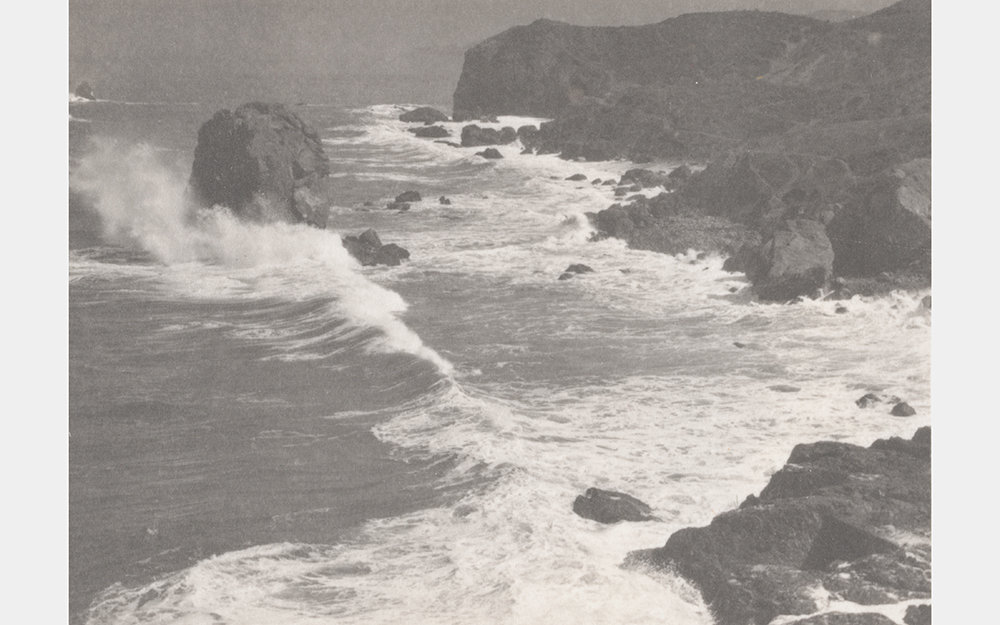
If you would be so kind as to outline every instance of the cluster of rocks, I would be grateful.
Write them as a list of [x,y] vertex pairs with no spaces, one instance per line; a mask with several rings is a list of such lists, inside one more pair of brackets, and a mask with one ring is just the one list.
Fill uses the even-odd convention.
[[369,229],[357,236],[346,236],[342,238],[342,243],[349,253],[364,266],[384,265],[393,266],[399,266],[403,260],[407,260],[411,256],[407,250],[395,244],[383,244],[374,229]]
[[[822,442],[796,445],[787,462],[757,496],[750,495],[737,509],[717,515],[707,527],[681,529],[670,536],[663,547],[629,553],[625,565],[674,571],[695,584],[720,625],[765,624],[781,616],[784,622],[797,625],[841,623],[847,625],[880,625],[893,622],[875,610],[865,612],[863,607],[910,602],[904,622],[913,625],[930,622],[931,574],[931,428],[922,426],[910,440],[895,437],[877,440],[868,448],[839,442]],[[626,494],[591,488],[573,502],[573,510],[580,516],[603,523],[656,520],[650,506]],[[849,614],[829,609],[838,600],[863,606]]]

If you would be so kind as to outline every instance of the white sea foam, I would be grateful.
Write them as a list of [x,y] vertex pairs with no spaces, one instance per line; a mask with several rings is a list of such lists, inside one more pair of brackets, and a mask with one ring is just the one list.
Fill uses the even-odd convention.
[[[106,239],[119,245],[141,249],[153,255],[163,266],[149,268],[161,284],[182,296],[216,298],[223,297],[288,298],[333,297],[333,311],[354,326],[377,328],[382,334],[370,346],[380,351],[409,353],[433,362],[443,373],[449,373],[453,367],[428,346],[398,318],[408,307],[399,295],[370,281],[340,243],[338,234],[301,225],[245,223],[222,209],[204,210],[193,213],[185,198],[186,183],[178,174],[162,166],[149,146],[122,147],[111,141],[98,141],[93,151],[70,174],[71,189],[90,196],[103,221]],[[294,350],[302,344],[289,345]]]

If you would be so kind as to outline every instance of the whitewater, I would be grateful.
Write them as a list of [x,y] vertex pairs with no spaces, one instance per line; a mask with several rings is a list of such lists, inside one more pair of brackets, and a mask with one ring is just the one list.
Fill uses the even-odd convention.
[[[567,162],[553,155],[522,155],[519,143],[498,147],[505,158],[488,162],[469,149],[414,137],[397,115],[413,106],[305,107],[298,113],[319,130],[338,189],[327,231],[300,225],[243,223],[223,210],[189,211],[184,197],[198,124],[212,115],[192,105],[82,103],[71,107],[70,214],[70,621],[77,623],[498,623],[712,623],[696,590],[672,573],[623,568],[628,552],[661,546],[676,529],[704,524],[762,488],[798,443],[830,439],[864,445],[930,424],[930,311],[919,304],[926,292],[785,305],[756,303],[743,276],[722,271],[723,258],[694,251],[675,256],[628,249],[619,239],[592,241],[586,214],[614,203],[613,188],[592,182],[621,176],[631,162]],[[591,486],[629,493],[652,506],[657,522],[602,525],[573,514],[572,500]],[[397,267],[361,267],[340,244],[340,237],[369,229],[410,251],[410,260]],[[900,418],[854,403],[870,391],[899,396],[916,409],[916,417]],[[403,214],[381,208],[396,195],[412,188],[425,198]],[[585,263],[595,272],[558,280],[572,263]],[[495,127],[539,123],[536,119],[501,117]],[[651,163],[642,167],[668,170],[682,163]],[[444,123],[456,138],[463,124]],[[897,607],[882,610],[899,621]]]

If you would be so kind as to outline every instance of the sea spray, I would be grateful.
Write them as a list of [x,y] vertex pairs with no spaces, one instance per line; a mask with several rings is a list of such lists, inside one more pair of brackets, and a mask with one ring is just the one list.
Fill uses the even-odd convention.
[[196,269],[184,272],[184,282],[174,286],[187,292],[217,297],[217,290],[197,288],[206,278],[218,283],[218,270],[252,280],[257,297],[271,295],[268,284],[277,279],[280,294],[294,293],[299,297],[333,296],[333,308],[354,327],[375,327],[381,332],[368,346],[374,351],[408,353],[434,363],[445,376],[451,373],[453,366],[429,347],[399,319],[408,306],[398,294],[376,284],[363,275],[359,263],[341,246],[339,234],[299,224],[242,222],[224,207],[205,209],[192,206],[186,192],[186,183],[181,175],[162,164],[153,148],[147,145],[124,147],[111,140],[95,140],[94,149],[80,160],[69,176],[71,189],[90,198],[102,221],[108,242],[149,253],[160,264]]

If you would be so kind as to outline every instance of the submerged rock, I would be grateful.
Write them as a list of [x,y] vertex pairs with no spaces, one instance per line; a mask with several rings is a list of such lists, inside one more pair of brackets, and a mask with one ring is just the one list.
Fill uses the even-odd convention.
[[476,153],[476,155],[488,159],[502,159],[503,155],[497,149],[493,148],[486,148],[488,149]]
[[584,264],[579,263],[575,264],[571,264],[564,272],[579,274],[586,273],[593,273],[594,271],[592,268]]
[[328,211],[324,183],[328,182],[329,164],[317,133],[283,104],[255,103],[243,104],[234,111],[220,110],[199,129],[190,182],[190,187],[197,202],[208,207],[218,205],[226,206],[241,217],[258,221],[305,222],[325,228]]
[[421,138],[437,138],[448,137],[452,134],[447,129],[441,126],[433,125],[407,129],[408,131]]
[[588,488],[584,495],[578,496],[573,504],[573,511],[582,517],[606,524],[628,521],[637,522],[655,520],[651,509],[648,505],[634,497],[623,493],[603,490],[596,488]]

